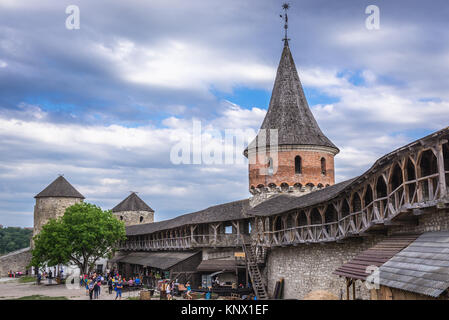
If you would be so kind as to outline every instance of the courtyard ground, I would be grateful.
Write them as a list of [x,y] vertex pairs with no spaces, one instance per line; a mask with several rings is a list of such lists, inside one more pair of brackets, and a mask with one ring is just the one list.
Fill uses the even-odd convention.
[[[59,297],[64,297],[70,300],[89,300],[89,296],[87,296],[84,288],[76,289],[69,289],[64,285],[59,285],[55,284],[49,285],[47,281],[43,281],[39,286],[34,282],[20,283],[18,279],[4,278],[0,278],[0,300],[18,299],[24,297],[35,296],[34,299],[39,298],[38,296],[50,297],[54,298]],[[100,297],[101,300],[114,300],[115,296],[115,292],[113,290],[113,294],[108,294],[108,290],[107,287],[102,287]],[[126,292],[122,294],[122,300],[128,300],[129,297],[138,297],[140,292],[132,292],[130,293]]]

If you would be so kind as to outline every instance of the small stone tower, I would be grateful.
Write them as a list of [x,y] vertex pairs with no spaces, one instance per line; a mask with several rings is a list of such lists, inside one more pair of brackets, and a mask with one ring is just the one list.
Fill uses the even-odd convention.
[[150,207],[133,191],[129,196],[112,209],[113,214],[120,220],[124,222],[126,227],[127,226],[139,224],[150,223],[154,222],[154,210]]
[[34,209],[34,222],[33,237],[41,231],[43,225],[45,225],[50,219],[59,217],[64,215],[66,208],[71,206],[84,200],[84,196],[80,193],[61,175],[42,191],[35,196],[36,202]]
[[250,143],[244,154],[249,160],[249,187],[252,195],[251,204],[256,205],[273,195],[280,193],[287,193],[299,196],[324,187],[334,184],[334,157],[340,150],[323,134],[310,110],[289,48],[288,39],[284,39],[284,46],[277,72],[268,111],[256,139]]

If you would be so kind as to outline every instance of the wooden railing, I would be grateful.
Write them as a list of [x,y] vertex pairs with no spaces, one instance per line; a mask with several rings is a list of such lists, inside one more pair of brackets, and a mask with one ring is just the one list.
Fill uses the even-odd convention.
[[[378,198],[365,206],[362,210],[348,214],[337,221],[320,224],[299,226],[273,231],[265,231],[262,237],[258,237],[258,245],[269,246],[282,246],[300,243],[313,243],[333,241],[339,240],[352,235],[356,235],[366,231],[374,225],[381,224],[392,219],[405,210],[413,209],[415,207],[422,207],[435,205],[437,200],[446,196],[448,194],[440,195],[439,173],[409,181],[404,182],[389,194],[387,196]],[[410,199],[406,202],[406,191]]]
[[242,246],[242,239],[246,239],[245,241],[249,242],[249,235],[225,234],[205,234],[203,235],[193,235],[152,240],[128,240],[120,242],[118,248],[122,250],[150,251],[159,250],[181,250],[204,247],[238,247]]

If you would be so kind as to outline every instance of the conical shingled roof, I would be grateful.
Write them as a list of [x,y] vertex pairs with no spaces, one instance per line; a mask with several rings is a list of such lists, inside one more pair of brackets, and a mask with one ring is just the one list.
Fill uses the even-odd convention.
[[[336,153],[340,150],[323,134],[310,110],[297,72],[296,67],[287,42],[285,42],[276,77],[268,110],[262,125],[260,129],[266,129],[267,147],[270,143],[269,136],[269,129],[278,129],[278,145],[300,145],[321,146],[334,148]],[[249,144],[249,149],[256,148],[256,139]]]
[[134,191],[129,196],[112,209],[112,212],[134,211],[143,211],[154,212],[154,210],[150,207],[139,197],[137,195]]
[[35,198],[52,197],[67,197],[84,199],[85,197],[74,188],[63,176],[60,176],[56,179],[41,192],[35,196]]

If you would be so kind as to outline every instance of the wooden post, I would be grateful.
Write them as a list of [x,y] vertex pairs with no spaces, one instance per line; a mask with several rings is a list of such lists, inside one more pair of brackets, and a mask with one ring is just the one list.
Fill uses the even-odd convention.
[[353,291],[353,300],[356,300],[356,290],[355,286],[356,282],[354,278],[352,281]]
[[236,221],[231,221],[231,223],[234,227],[236,230],[237,239],[236,237],[236,243],[239,243],[237,242],[239,238],[240,232],[239,224],[240,224],[238,220]]
[[418,178],[420,177],[420,174],[419,174],[421,170],[419,168],[419,164],[418,160],[419,160],[418,154],[417,153],[414,157],[415,170],[416,188],[417,198],[417,202],[422,202],[423,197],[421,183],[418,182]]
[[438,174],[439,172],[439,182],[440,198],[446,196],[447,191],[445,177],[444,158],[443,151],[443,147],[441,143],[438,143],[436,148],[437,152]]
[[349,290],[350,282],[349,278],[346,278],[346,300],[350,300],[349,297]]
[[194,231],[197,226],[198,225],[193,226],[192,224],[190,227],[191,236],[191,240],[192,244],[196,242],[196,240],[194,238]]

